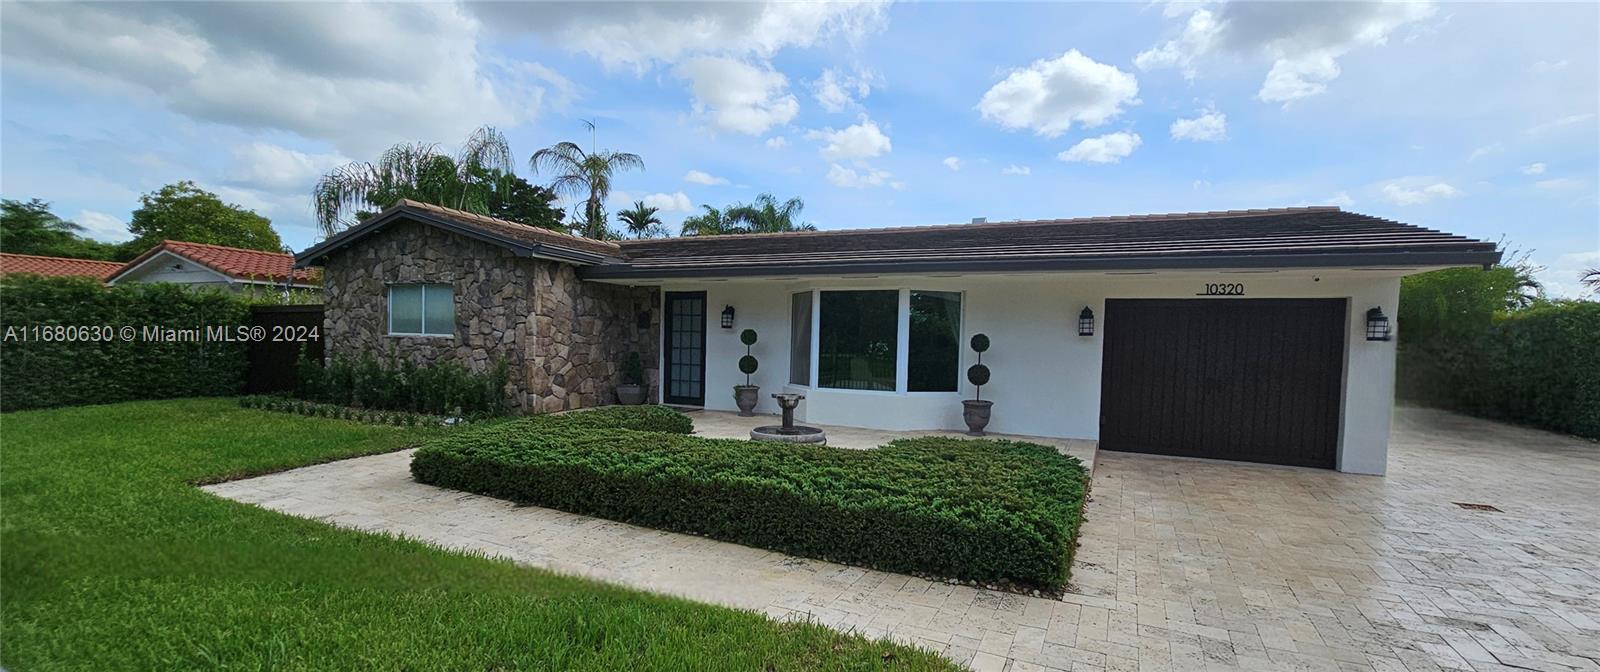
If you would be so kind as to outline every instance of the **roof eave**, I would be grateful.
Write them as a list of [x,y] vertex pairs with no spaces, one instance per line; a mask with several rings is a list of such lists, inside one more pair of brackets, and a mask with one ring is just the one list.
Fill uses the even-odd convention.
[[638,268],[626,263],[601,264],[578,269],[579,276],[584,279],[653,279],[872,274],[991,273],[1062,271],[1175,270],[1263,268],[1315,268],[1492,266],[1500,261],[1501,253],[1493,250],[1408,251],[1271,255],[1213,255],[1146,257],[1053,258],[999,260],[884,261],[880,262],[757,264],[733,267],[684,266],[671,268]]

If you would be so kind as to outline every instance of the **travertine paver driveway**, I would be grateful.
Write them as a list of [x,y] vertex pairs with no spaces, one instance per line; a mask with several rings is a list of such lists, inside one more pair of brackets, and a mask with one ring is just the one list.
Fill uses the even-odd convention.
[[[933,648],[977,669],[1140,670],[1600,670],[1600,444],[1431,411],[1403,408],[1398,414],[1387,477],[1100,452],[1072,592],[1060,601],[978,590],[843,566],[432,488],[409,481],[407,452],[355,459],[208,487],[220,495],[355,528],[401,533],[449,546],[503,555],[525,563],[724,604],[759,609],[780,618],[802,617]],[[1466,511],[1452,502],[1490,504],[1503,512]]]

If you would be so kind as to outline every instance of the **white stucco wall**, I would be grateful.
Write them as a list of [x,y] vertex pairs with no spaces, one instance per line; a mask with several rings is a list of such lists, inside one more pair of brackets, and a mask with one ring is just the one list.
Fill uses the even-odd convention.
[[[735,411],[731,386],[744,380],[736,361],[745,352],[737,334],[745,328],[757,329],[761,339],[752,350],[762,364],[752,382],[762,387],[759,412],[778,412],[769,394],[787,388],[807,395],[798,417],[814,423],[894,429],[963,429],[960,400],[974,395],[963,373],[976,357],[964,347],[960,393],[875,392],[800,388],[789,385],[789,294],[810,289],[917,289],[963,292],[963,345],[975,332],[989,335],[993,348],[982,357],[993,373],[981,396],[995,402],[990,432],[1088,439],[1098,439],[1102,339],[1107,298],[1196,298],[1206,283],[1244,283],[1247,298],[1342,298],[1347,300],[1345,376],[1338,469],[1349,472],[1379,474],[1384,472],[1393,399],[1395,342],[1366,342],[1364,312],[1376,305],[1392,318],[1397,312],[1400,271],[1288,270],[1277,272],[1165,272],[1149,274],[1066,273],[970,276],[787,279],[665,282],[664,290],[707,292],[707,408]],[[1096,336],[1078,337],[1075,320],[1086,304],[1096,313]],[[734,328],[721,329],[717,317],[727,304],[736,308]]]

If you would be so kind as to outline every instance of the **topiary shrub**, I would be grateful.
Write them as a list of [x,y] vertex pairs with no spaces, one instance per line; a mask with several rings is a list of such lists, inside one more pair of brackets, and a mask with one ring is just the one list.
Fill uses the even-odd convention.
[[757,372],[760,363],[751,353],[751,348],[758,340],[757,332],[752,329],[744,329],[740,335],[740,340],[746,347],[747,353],[738,360],[738,367],[741,372],[746,375],[746,386],[751,386],[750,376]]
[[990,371],[988,367],[982,364],[982,354],[990,348],[990,340],[986,335],[980,333],[973,336],[970,341],[970,346],[978,355],[977,362],[967,370],[968,381],[975,386],[975,399],[981,400],[981,387],[990,381]]

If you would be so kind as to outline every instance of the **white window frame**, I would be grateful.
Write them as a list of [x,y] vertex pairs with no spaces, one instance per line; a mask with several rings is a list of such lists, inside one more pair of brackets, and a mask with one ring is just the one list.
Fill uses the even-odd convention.
[[[872,396],[949,397],[961,397],[962,374],[969,355],[964,349],[958,352],[957,367],[957,389],[953,391],[909,391],[910,327],[910,294],[914,291],[942,292],[959,295],[959,340],[965,344],[969,327],[966,314],[968,308],[967,291],[960,289],[932,289],[908,285],[896,287],[844,285],[835,287],[818,287],[790,292],[786,296],[808,292],[812,294],[811,367],[807,386],[788,382],[787,386],[810,389],[835,394]],[[897,291],[897,334],[894,390],[858,390],[819,386],[821,319],[821,302],[823,293],[850,291]]]
[[[450,283],[426,282],[417,282],[413,283],[392,283],[388,285],[386,301],[387,326],[387,335],[397,337],[416,337],[453,339],[455,334],[454,305],[454,288]],[[422,287],[420,317],[419,321],[422,326],[423,332],[399,332],[394,330],[394,322],[392,312],[394,300],[393,292],[396,287]],[[449,333],[432,333],[426,332],[427,298],[427,290],[428,286],[442,286],[450,289],[452,319]]]

